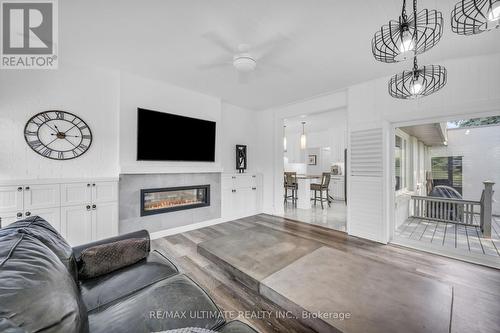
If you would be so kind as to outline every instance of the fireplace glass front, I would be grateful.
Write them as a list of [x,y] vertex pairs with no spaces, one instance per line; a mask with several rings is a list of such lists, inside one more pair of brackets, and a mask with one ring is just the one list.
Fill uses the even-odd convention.
[[202,207],[210,205],[210,185],[200,185],[194,186],[175,187],[155,189],[145,189],[141,190],[141,216],[164,213],[168,212]]

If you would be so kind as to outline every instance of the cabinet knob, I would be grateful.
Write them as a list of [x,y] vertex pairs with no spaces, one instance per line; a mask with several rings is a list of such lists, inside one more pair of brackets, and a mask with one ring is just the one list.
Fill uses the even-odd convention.
[[91,185],[95,187],[97,185],[94,183]]
[[30,188],[31,187],[27,186],[26,185],[25,190],[30,190]]
[[93,211],[94,210],[96,209],[96,205],[94,203],[92,206]]
[[22,212],[19,212],[15,215],[19,218],[22,217],[23,213],[22,215]]
[[28,211],[24,214],[27,216],[30,216],[31,214],[32,213]]
[[88,204],[86,207],[87,210],[90,210],[91,208],[90,204],[89,206]]
[[252,190],[256,190],[256,187],[252,187]]
[[18,186],[17,191],[21,191],[24,189],[21,187],[19,187]]
[[89,183],[88,182],[87,187],[90,187],[92,185]]

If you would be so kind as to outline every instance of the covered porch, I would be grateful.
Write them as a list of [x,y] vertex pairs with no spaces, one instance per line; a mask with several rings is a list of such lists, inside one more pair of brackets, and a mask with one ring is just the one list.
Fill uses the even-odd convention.
[[395,177],[395,221],[391,243],[500,269],[500,227],[499,202],[495,198],[494,186],[498,181],[498,170],[500,159],[497,148],[500,141],[498,126],[458,128],[449,127],[450,123],[436,123],[398,128],[396,132]]

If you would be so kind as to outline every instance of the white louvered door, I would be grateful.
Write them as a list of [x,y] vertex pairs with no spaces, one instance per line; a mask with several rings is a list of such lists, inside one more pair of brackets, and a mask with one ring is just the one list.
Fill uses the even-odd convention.
[[350,132],[350,161],[349,165],[350,185],[350,199],[348,203],[349,209],[349,233],[352,235],[377,241],[384,242],[384,186],[383,167],[384,155],[383,151],[384,145],[383,128],[354,131]]

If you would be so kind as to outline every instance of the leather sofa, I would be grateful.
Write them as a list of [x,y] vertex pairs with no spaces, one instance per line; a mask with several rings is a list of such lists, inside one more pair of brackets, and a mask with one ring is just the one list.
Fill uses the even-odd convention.
[[[12,224],[0,230],[0,332],[20,333],[25,332],[157,332],[186,327],[198,327],[225,333],[256,333],[253,329],[239,321],[225,322],[221,312],[205,291],[188,277],[180,273],[174,264],[158,251],[151,251],[148,232],[143,230],[72,248],[52,226],[41,218],[36,216]],[[87,248],[128,238],[147,239],[149,253],[147,257],[134,264],[94,278],[83,280],[78,277],[79,262],[82,251]]]

